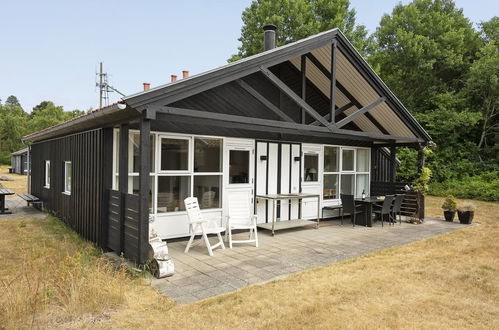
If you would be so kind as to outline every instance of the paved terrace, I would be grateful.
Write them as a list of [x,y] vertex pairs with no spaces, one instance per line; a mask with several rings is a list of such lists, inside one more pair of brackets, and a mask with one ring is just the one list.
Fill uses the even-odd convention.
[[[306,227],[276,232],[275,238],[271,236],[269,231],[259,230],[260,247],[256,248],[248,244],[238,244],[232,249],[215,249],[214,256],[210,257],[204,244],[193,246],[188,254],[183,254],[187,241],[168,242],[170,254],[174,261],[176,273],[172,277],[152,280],[152,284],[158,291],[180,303],[188,303],[236,290],[246,286],[284,277],[289,274],[355,257],[386,248],[405,244],[465,227],[457,222],[451,223],[436,219],[427,219],[424,224],[418,225],[405,223],[382,227],[378,221],[373,228],[347,225],[340,226],[338,221],[321,222],[321,227],[317,230],[312,227]],[[234,237],[247,234],[236,234]],[[217,239],[210,237],[210,241]]]

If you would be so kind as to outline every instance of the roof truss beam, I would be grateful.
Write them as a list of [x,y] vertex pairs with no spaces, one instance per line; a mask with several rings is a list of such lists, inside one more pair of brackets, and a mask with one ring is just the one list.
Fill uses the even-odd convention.
[[371,110],[386,100],[384,97],[381,97],[376,100],[368,105],[360,109],[359,109],[350,115],[343,119],[338,122],[337,121],[336,127],[340,128]]
[[[342,113],[344,112],[353,106],[355,105],[351,102],[350,102],[345,105],[335,110],[335,116],[337,116]],[[331,115],[329,114],[328,114],[323,118],[326,120],[330,120]],[[315,121],[310,124],[311,125],[315,125],[315,126],[319,125],[319,121]]]
[[[360,140],[383,141],[387,141],[400,140],[408,142],[421,142],[420,139],[414,138],[355,131],[342,129],[336,129],[332,133],[329,127],[316,126],[296,123],[292,123],[274,120],[265,119],[219,113],[165,106],[147,106],[156,112],[157,120],[169,120],[175,117],[183,117],[199,119],[203,119],[209,121],[210,125],[225,127],[231,127],[233,123],[237,128],[251,130],[270,131],[279,133],[302,134],[308,134],[316,136],[321,136],[356,139]],[[203,121],[199,123],[209,124]],[[162,115],[169,115],[165,117]]]
[[266,78],[270,81],[284,93],[294,102],[327,128],[332,132],[335,130],[329,123],[328,121],[301,98],[282,81],[276,76],[268,69],[262,67],[261,71]]

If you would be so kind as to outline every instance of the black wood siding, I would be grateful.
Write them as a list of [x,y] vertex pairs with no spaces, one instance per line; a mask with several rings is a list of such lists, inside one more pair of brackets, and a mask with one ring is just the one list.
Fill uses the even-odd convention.
[[[108,128],[88,131],[51,140],[37,142],[32,145],[32,166],[31,193],[43,200],[45,208],[63,221],[83,237],[88,240],[96,243],[103,248],[107,246],[107,199],[105,195],[106,188],[110,188],[112,173],[112,130]],[[64,161],[72,161],[72,188],[71,195],[63,194],[64,186]],[[50,189],[44,188],[45,172],[45,160],[50,160]]]
[[[390,154],[386,151],[381,148],[372,148],[371,157],[372,166],[371,177],[371,181],[380,182],[390,182]],[[395,172],[398,166],[396,162],[395,167]]]

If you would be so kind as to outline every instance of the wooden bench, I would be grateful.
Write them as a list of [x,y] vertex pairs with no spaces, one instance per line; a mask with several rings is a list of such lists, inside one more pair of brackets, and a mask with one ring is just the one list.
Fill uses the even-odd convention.
[[34,204],[41,205],[43,208],[43,201],[42,201],[37,197],[33,195],[29,194],[18,194],[19,197],[26,201],[28,206],[31,205],[29,204],[36,205]]

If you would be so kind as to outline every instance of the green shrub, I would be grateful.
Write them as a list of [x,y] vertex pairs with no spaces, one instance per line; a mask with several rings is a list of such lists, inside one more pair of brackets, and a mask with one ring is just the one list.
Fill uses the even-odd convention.
[[460,179],[451,179],[444,182],[434,182],[430,184],[429,194],[436,196],[440,196],[444,197],[450,195],[460,198],[499,202],[499,172],[489,172],[477,176],[467,177]]
[[451,195],[449,195],[444,202],[441,207],[443,209],[447,211],[456,211],[457,207],[457,202],[455,197]]

